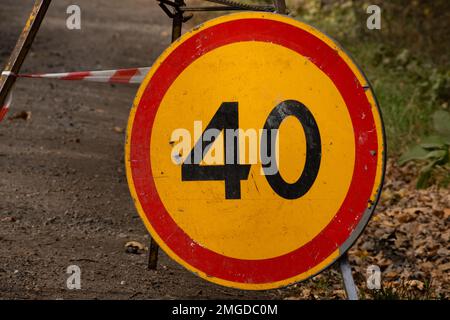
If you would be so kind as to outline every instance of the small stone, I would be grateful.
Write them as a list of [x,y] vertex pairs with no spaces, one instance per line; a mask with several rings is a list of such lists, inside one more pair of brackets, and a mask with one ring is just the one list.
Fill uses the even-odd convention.
[[142,243],[135,241],[130,241],[125,244],[126,252],[132,254],[140,254],[144,252],[146,248],[145,247]]
[[124,129],[118,126],[116,126],[112,129],[117,133],[123,133],[124,131]]

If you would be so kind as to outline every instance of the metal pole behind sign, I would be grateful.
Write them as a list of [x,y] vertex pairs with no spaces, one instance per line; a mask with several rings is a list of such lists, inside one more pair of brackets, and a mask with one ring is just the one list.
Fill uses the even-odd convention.
[[159,247],[155,240],[152,238],[151,237],[150,244],[149,252],[148,269],[151,270],[156,270],[157,266],[157,262],[158,258]]
[[341,257],[339,261],[340,269],[342,275],[344,286],[345,291],[346,291],[348,301],[349,300],[358,300],[358,295],[357,290],[352,274],[351,267],[348,261],[348,257],[346,253],[341,256]]
[[274,6],[276,9],[276,13],[282,14],[286,14],[286,7],[285,0],[273,0]]
[[173,18],[172,29],[172,42],[173,42],[178,39],[181,35],[182,31],[183,15],[183,11],[179,10],[179,7],[184,6],[185,6],[184,0],[175,0],[175,3],[177,6],[176,12]]

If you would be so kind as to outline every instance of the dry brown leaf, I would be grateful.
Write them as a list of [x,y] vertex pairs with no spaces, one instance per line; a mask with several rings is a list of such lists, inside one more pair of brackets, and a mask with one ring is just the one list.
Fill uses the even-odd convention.
[[447,219],[450,217],[450,208],[446,208],[442,211],[444,211],[444,218]]
[[447,272],[446,271],[450,270],[450,262],[443,264],[437,267],[443,272]]
[[20,111],[15,113],[11,116],[8,118],[11,120],[19,120],[17,119],[26,120],[30,120],[31,118],[31,111]]
[[400,276],[399,275],[398,273],[394,271],[389,271],[391,272],[384,273],[383,276],[384,278],[391,279],[396,279]]
[[425,286],[424,287],[424,283],[418,280],[409,280],[411,281],[407,281],[405,284],[413,288],[416,288],[420,290],[423,290]]

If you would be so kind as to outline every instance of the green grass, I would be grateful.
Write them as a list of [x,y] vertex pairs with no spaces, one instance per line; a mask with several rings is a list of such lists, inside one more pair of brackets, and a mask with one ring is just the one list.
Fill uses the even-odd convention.
[[[395,65],[397,63],[395,58],[386,57],[384,53],[380,53],[383,47],[377,44],[375,45],[374,44],[355,44],[348,48],[355,60],[361,67],[372,84],[382,112],[387,138],[390,153],[397,154],[405,149],[406,145],[415,141],[420,137],[430,131],[431,115],[439,107],[430,100],[427,88],[423,88],[420,82],[424,80],[418,77],[416,71],[408,70],[404,67],[399,67]],[[421,77],[427,77],[428,70],[421,70]]]

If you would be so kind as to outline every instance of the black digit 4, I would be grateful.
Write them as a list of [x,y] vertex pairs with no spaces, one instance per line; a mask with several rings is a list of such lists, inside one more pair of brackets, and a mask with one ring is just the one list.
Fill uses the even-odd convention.
[[[241,191],[240,180],[247,180],[251,165],[243,165],[239,164],[239,131],[235,129],[239,129],[238,102],[223,102],[202,134],[201,138],[196,143],[194,147],[182,165],[181,171],[182,175],[182,181],[225,181],[225,199],[241,199]],[[224,131],[224,165],[207,165],[203,166],[199,165],[204,156],[205,156],[219,134],[223,129]],[[215,129],[218,134],[208,139],[204,139],[205,132],[211,129]],[[228,134],[225,134],[225,129],[232,129],[236,133],[232,135],[232,143],[228,142]],[[201,160],[198,155],[201,154]]]

